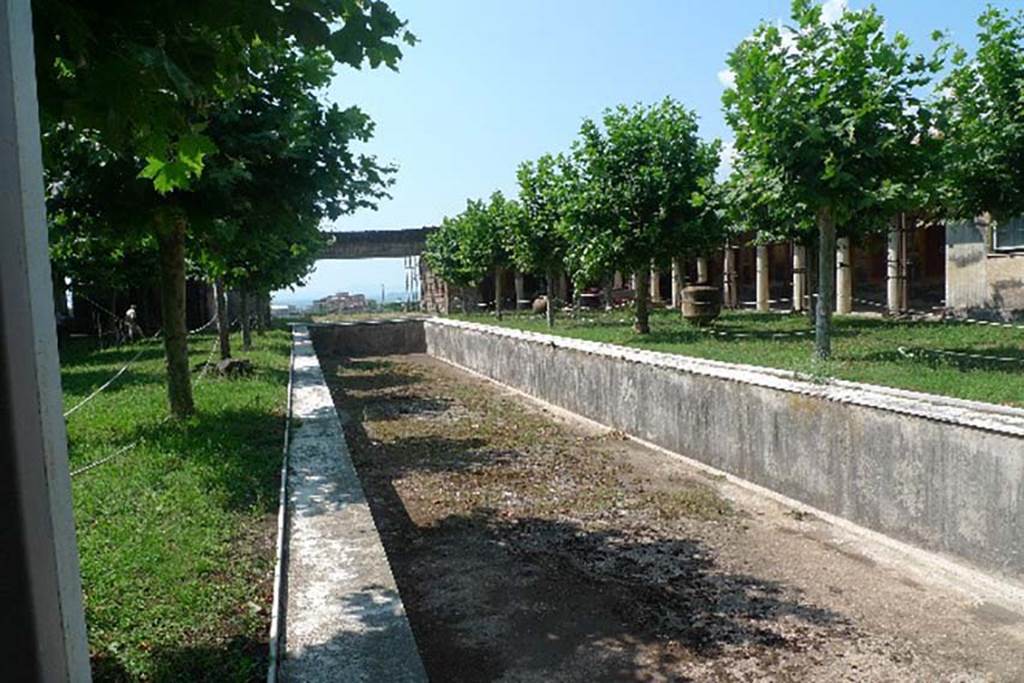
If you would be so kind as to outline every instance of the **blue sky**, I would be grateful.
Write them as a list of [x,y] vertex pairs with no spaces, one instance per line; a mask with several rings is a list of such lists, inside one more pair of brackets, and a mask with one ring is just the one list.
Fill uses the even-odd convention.
[[[762,20],[774,21],[788,17],[788,0],[516,0],[391,0],[390,4],[422,41],[406,51],[398,72],[341,70],[327,97],[343,105],[357,104],[376,121],[376,137],[361,149],[398,166],[392,199],[382,202],[377,211],[360,211],[328,227],[341,230],[406,228],[439,223],[444,216],[460,212],[467,198],[485,196],[497,189],[514,196],[516,166],[524,160],[567,149],[584,116],[597,117],[605,107],[621,103],[652,102],[670,95],[699,113],[702,135],[727,141],[732,137],[721,113],[722,73],[728,52]],[[931,31],[948,29],[958,43],[973,49],[975,21],[987,0],[876,0],[890,30],[906,32],[917,50],[932,51]],[[405,278],[401,260],[322,261],[305,287],[275,296],[279,300],[307,300],[340,290],[359,291],[378,298],[382,283],[390,292],[403,290]],[[998,6],[1021,7],[1023,2],[1004,0]],[[853,9],[868,3],[850,0]]]

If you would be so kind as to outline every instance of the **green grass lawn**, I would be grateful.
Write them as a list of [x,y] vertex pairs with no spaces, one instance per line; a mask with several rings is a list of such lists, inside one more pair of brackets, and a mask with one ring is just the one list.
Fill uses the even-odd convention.
[[[551,332],[565,336],[736,363],[763,366],[1001,404],[1024,406],[1024,330],[931,321],[899,321],[858,315],[835,318],[832,360],[824,364],[812,361],[813,337],[770,338],[771,333],[810,330],[806,315],[766,314],[740,311],[723,313],[710,330],[755,335],[750,338],[713,335],[681,320],[678,313],[668,310],[653,311],[649,336],[635,334],[630,310],[606,312],[583,311],[577,319],[562,315]],[[507,315],[501,324],[520,329],[544,332],[549,330],[540,316],[521,313]],[[935,351],[984,354],[1019,359],[1019,362],[999,362],[942,355]],[[494,316],[478,315],[452,317],[495,324]]]
[[[68,418],[71,471],[108,455],[120,447],[137,441],[139,445],[106,463],[72,478],[72,486],[90,646],[95,680],[255,681],[264,679],[275,545],[278,474],[280,468],[290,347],[288,332],[278,330],[254,336],[254,351],[240,354],[238,334],[232,337],[236,356],[252,359],[256,369],[250,378],[230,380],[207,376],[195,382],[196,416],[184,423],[165,422],[166,406],[163,351],[160,341],[146,342],[140,359],[108,389]],[[138,351],[139,345],[98,351],[90,340],[73,340],[61,358],[65,407],[76,404]],[[208,358],[214,338],[205,334],[191,339],[190,358],[192,367]]]

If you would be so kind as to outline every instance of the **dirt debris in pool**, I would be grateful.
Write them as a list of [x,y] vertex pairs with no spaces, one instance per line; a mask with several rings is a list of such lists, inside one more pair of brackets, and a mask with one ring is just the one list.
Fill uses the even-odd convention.
[[876,563],[854,543],[816,517],[764,499],[611,432],[567,420],[493,384],[422,355],[350,359],[321,348],[320,358],[429,675],[435,681],[875,681],[976,681],[1024,680],[1024,615],[1001,607],[974,604],[961,594],[931,586]]

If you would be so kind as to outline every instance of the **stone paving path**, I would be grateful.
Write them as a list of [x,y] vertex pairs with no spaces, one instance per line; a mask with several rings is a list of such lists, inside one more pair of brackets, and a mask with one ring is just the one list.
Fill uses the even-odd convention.
[[289,451],[289,531],[287,557],[284,655],[280,670],[280,679],[308,683],[322,681],[418,683],[427,680],[394,578],[345,443],[341,425],[305,326],[294,328],[292,406],[293,428]]

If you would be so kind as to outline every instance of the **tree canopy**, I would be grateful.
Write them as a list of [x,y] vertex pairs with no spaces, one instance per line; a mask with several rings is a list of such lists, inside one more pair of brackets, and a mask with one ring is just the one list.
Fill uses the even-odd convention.
[[670,98],[651,106],[616,107],[605,111],[600,123],[585,119],[563,170],[571,188],[566,194],[564,231],[568,244],[567,259],[577,280],[595,280],[616,269],[643,275],[637,295],[637,331],[648,331],[645,281],[652,264],[666,265],[675,256],[703,249],[709,242],[707,230],[717,224],[709,221],[709,199],[719,158],[720,143],[700,140],[696,114]]
[[989,7],[978,18],[978,50],[972,59],[963,48],[954,50],[952,70],[941,84],[940,106],[944,115],[940,128],[946,140],[942,166],[946,173],[943,200],[949,214],[956,219],[967,219],[987,211],[1000,220],[1024,213],[1024,69],[1024,10],[1011,12]]
[[216,2],[185,3],[163,0],[142,3],[126,0],[98,3],[81,0],[33,0],[39,101],[44,127],[55,121],[93,132],[98,141],[122,155],[138,159],[138,169],[162,192],[186,188],[201,173],[206,156],[217,148],[205,131],[212,110],[218,103],[252,89],[251,72],[260,68],[260,52],[252,49],[256,45],[286,45],[297,51],[327,50],[337,64],[396,67],[402,53],[398,42],[415,43],[415,38],[385,2],[377,0],[308,0],[301,2],[277,2],[273,0],[220,0]]
[[[859,11],[846,10],[833,22],[823,21],[821,7],[810,0],[793,0],[791,28],[764,22],[728,56],[728,63],[735,76],[735,85],[723,94],[726,119],[735,132],[741,170],[751,175],[746,197],[754,207],[770,207],[781,199],[806,211],[818,225],[820,289],[816,351],[821,358],[829,355],[836,233],[883,226],[892,214],[928,203],[936,139],[930,132],[935,116],[918,95],[942,66],[941,56],[927,57],[911,53],[909,41],[902,33],[886,36],[884,18],[872,7]],[[768,208],[769,219],[779,213]]]
[[[401,55],[399,41],[416,42],[387,4],[379,0],[228,0],[214,3],[118,2],[99,5],[81,0],[35,0],[34,5],[36,60],[45,160],[53,181],[49,185],[55,233],[81,239],[101,237],[105,244],[154,244],[157,258],[171,413],[181,418],[193,410],[188,370],[184,304],[186,257],[211,275],[277,284],[304,274],[312,261],[319,219],[371,204],[384,194],[390,169],[348,149],[351,141],[369,139],[373,126],[360,110],[324,106],[318,100],[336,65],[395,67]],[[279,249],[275,259],[259,247]]]

